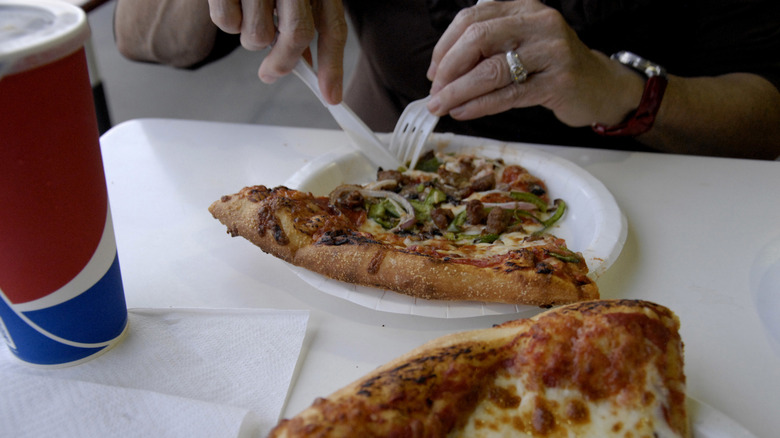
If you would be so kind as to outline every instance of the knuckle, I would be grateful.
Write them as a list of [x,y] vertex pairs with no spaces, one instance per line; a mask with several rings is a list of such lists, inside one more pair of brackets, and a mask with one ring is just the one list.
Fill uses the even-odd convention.
[[240,0],[209,0],[208,4],[209,15],[212,22],[225,32],[235,34],[241,32],[242,18],[242,13]]
[[349,30],[342,8],[332,9],[328,7],[321,1],[313,1],[311,5],[313,18],[314,16],[316,30],[321,34],[338,41],[346,41]]
[[316,34],[315,30],[312,28],[301,28],[295,30],[292,35],[292,40],[294,45],[301,46],[308,46],[309,44],[314,38]]
[[524,86],[518,86],[514,85],[507,87],[509,88],[508,93],[508,101],[512,102],[513,106],[517,106],[519,102],[523,101],[523,100],[526,95],[528,89]]
[[241,26],[240,20],[231,19],[233,18],[222,11],[210,11],[210,17],[213,23],[222,30],[227,33],[236,34],[240,32]]
[[514,14],[504,18],[511,26],[517,29],[522,28],[527,25],[528,21],[528,17],[524,14]]
[[563,30],[567,26],[565,21],[561,13],[555,9],[551,8],[546,8],[537,12],[537,19],[545,26],[551,29],[559,31]]
[[508,76],[508,70],[506,64],[500,60],[500,58],[492,57],[482,62],[481,75],[480,80],[492,82],[504,82]]
[[247,48],[249,50],[256,50],[265,48],[272,44],[274,39],[274,35],[267,32],[262,32],[253,26],[252,28],[242,31],[241,32],[240,40],[243,47]]
[[478,21],[478,17],[477,12],[474,8],[466,8],[462,9],[458,12],[453,20],[453,25],[465,25],[467,26],[477,21]]
[[311,21],[305,20],[294,20],[285,32],[285,29],[280,29],[280,33],[284,33],[286,39],[291,46],[300,49],[307,47],[316,35],[316,31]]
[[489,26],[485,22],[480,22],[469,25],[466,29],[463,34],[463,38],[464,42],[471,44],[478,43],[486,39],[490,32]]
[[346,21],[342,19],[335,18],[328,21],[325,28],[320,32],[330,40],[332,40],[342,44],[346,43],[348,36],[349,30]]

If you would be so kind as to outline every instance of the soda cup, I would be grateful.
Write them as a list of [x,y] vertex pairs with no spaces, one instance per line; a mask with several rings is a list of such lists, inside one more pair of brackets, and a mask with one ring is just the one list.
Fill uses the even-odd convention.
[[127,327],[127,312],[111,218],[99,141],[99,134],[84,48],[89,31],[85,13],[81,9],[61,1],[31,0],[0,0],[0,335],[16,357],[30,364],[57,367],[77,364],[101,354],[119,342]]

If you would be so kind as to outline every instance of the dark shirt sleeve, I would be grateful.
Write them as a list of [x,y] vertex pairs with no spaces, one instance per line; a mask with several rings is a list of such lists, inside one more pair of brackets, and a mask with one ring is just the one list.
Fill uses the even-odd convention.
[[777,88],[780,75],[780,3],[775,0],[636,0],[628,2],[614,2],[602,0],[543,0],[546,4],[559,10],[585,44],[608,55],[621,50],[629,50],[665,66],[670,73],[686,77],[719,75],[736,72],[756,73],[770,80]]
[[692,31],[692,44],[689,49],[690,65],[682,70],[682,74],[697,75],[695,74],[716,75],[734,72],[745,72],[758,74],[767,79],[780,89],[780,2],[773,0],[712,0],[695,2],[695,7],[699,12],[695,14],[691,23]]

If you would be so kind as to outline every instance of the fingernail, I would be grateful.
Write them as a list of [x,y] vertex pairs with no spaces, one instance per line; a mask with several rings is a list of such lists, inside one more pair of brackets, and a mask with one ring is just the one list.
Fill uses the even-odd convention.
[[432,81],[435,75],[436,69],[436,64],[432,62],[429,67],[427,71],[426,76],[428,79]]
[[337,104],[341,102],[343,99],[343,95],[342,84],[340,83],[336,83],[333,88],[332,96],[334,101],[333,104]]
[[264,43],[259,34],[255,32],[246,33],[245,32],[241,34],[240,39],[241,45],[246,49],[250,51],[258,51],[263,49],[268,46],[267,42]]
[[271,84],[275,82],[278,78],[278,76],[271,75],[267,74],[260,74],[258,75],[261,81],[267,84]]
[[428,101],[427,107],[430,112],[436,115],[441,115],[437,113],[440,111],[441,104],[440,100],[437,96],[433,96],[429,102]]

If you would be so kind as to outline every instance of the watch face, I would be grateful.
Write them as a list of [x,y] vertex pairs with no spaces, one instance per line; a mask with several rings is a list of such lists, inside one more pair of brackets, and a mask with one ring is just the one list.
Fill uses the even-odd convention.
[[621,51],[612,55],[611,58],[617,60],[625,65],[633,66],[637,62],[644,59],[631,52],[627,51]]
[[611,58],[616,60],[623,64],[628,66],[644,74],[648,77],[661,76],[666,77],[666,70],[661,66],[639,56],[631,52],[625,51],[621,51],[611,56]]

